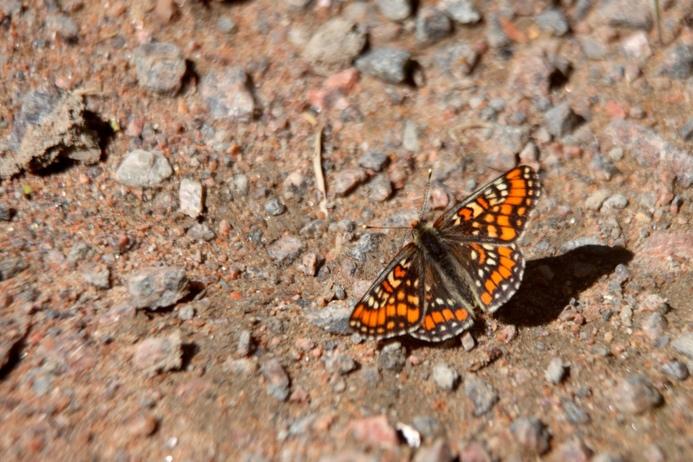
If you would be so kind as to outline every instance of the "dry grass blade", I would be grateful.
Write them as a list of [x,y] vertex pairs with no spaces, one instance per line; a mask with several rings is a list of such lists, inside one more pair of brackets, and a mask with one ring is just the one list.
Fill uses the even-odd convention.
[[326,185],[322,167],[322,145],[323,125],[321,124],[318,128],[315,138],[315,145],[313,157],[313,165],[316,182],[316,186],[318,189],[320,196],[319,208],[328,219],[327,199],[326,192]]

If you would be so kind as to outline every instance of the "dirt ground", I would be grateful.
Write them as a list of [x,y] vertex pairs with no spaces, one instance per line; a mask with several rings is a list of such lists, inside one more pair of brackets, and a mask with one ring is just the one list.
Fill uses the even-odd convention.
[[[693,461],[693,275],[692,189],[693,175],[693,3],[689,0],[350,1],[2,0],[0,4],[0,450],[1,460],[216,461],[508,461]],[[376,342],[348,330],[350,309],[411,234],[404,230],[363,229],[362,224],[406,226],[422,206],[428,168],[433,168],[430,219],[484,183],[520,163],[539,171],[544,191],[519,245],[528,262],[521,288],[495,315],[479,315],[471,331],[438,345],[405,338]]]

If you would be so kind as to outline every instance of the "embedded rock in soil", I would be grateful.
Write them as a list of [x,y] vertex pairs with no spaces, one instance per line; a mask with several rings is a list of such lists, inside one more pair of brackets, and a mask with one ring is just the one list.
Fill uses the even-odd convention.
[[444,12],[437,8],[433,7],[422,7],[417,15],[415,34],[417,42],[424,44],[432,44],[444,38],[452,33],[452,24],[450,19]]
[[464,392],[472,402],[474,406],[473,414],[476,416],[480,416],[489,412],[499,399],[498,393],[493,386],[487,383],[475,375],[469,375],[464,382]]
[[133,363],[135,367],[149,374],[180,369],[182,366],[182,344],[180,331],[176,331],[165,337],[151,337],[141,341],[134,346]]
[[242,122],[249,122],[255,116],[256,108],[256,102],[250,86],[250,82],[245,70],[239,67],[227,67],[205,75],[200,82],[200,93],[207,106],[212,118],[217,120],[224,119]]
[[406,351],[400,342],[395,341],[384,346],[378,355],[377,362],[379,368],[383,370],[388,370],[396,372],[399,372],[403,369],[406,362]]
[[337,173],[332,183],[332,188],[335,194],[339,196],[345,196],[352,192],[355,188],[365,180],[367,176],[364,170],[359,168],[348,168]]
[[290,235],[285,235],[274,242],[268,247],[267,251],[270,257],[278,264],[286,264],[292,262],[295,258],[299,256],[302,251],[304,246],[302,241],[297,237]]
[[115,176],[118,182],[129,186],[146,187],[151,187],[159,185],[174,173],[168,161],[160,151],[148,151],[137,149],[128,153],[116,171]]
[[131,296],[131,302],[137,308],[149,308],[154,310],[172,305],[188,294],[189,290],[187,277],[183,268],[170,266],[172,267],[154,267],[142,269],[132,274],[128,277],[128,290]]
[[395,21],[401,21],[409,17],[413,11],[413,0],[377,0],[377,5],[379,8],[382,15],[388,19]]
[[146,43],[138,47],[133,54],[133,60],[139,85],[156,93],[173,95],[180,90],[186,70],[186,63],[181,51],[174,43]]
[[369,417],[353,420],[348,424],[350,432],[356,440],[368,446],[386,448],[393,448],[397,446],[398,442],[396,431],[389,423],[385,415]]
[[0,154],[0,178],[7,178],[25,170],[35,172],[46,168],[62,158],[67,158],[88,164],[97,163],[102,155],[98,135],[86,119],[86,105],[82,95],[61,92],[55,88],[50,88],[33,91],[24,96],[20,110],[15,119],[14,127],[7,143],[10,152]]
[[445,363],[438,363],[433,367],[432,374],[432,379],[439,388],[446,391],[452,391],[456,386],[459,379],[459,374]]
[[329,303],[325,308],[312,310],[307,315],[308,320],[313,324],[332,334],[348,335],[353,333],[349,325],[349,318],[352,310],[342,301],[336,300]]
[[304,58],[318,70],[322,72],[330,72],[348,67],[363,49],[366,43],[366,33],[353,21],[338,17],[330,20],[318,28],[305,47],[303,53]]
[[473,24],[479,22],[481,19],[481,15],[474,5],[474,3],[470,0],[442,0],[439,4],[439,8],[449,15],[456,23],[463,24]]
[[365,74],[375,77],[389,83],[395,84],[404,82],[407,79],[410,65],[411,54],[407,51],[394,48],[377,48],[370,51],[357,59],[355,64],[358,69]]
[[549,448],[549,443],[551,436],[549,430],[543,422],[537,418],[533,417],[520,417],[514,420],[510,427],[512,433],[519,444],[529,451],[540,455],[546,453]]
[[271,396],[280,401],[284,401],[288,398],[290,390],[290,378],[278,359],[272,358],[261,365],[260,370],[267,382],[267,393]]
[[551,383],[556,384],[560,383],[564,378],[567,372],[568,367],[559,357],[555,357],[551,359],[544,375],[547,381]]
[[204,192],[203,185],[198,181],[185,178],[180,182],[179,193],[179,211],[193,218],[196,218],[201,215],[204,205],[203,196]]
[[633,374],[621,380],[618,384],[612,391],[613,404],[622,412],[630,414],[641,414],[650,409],[657,406],[662,403],[662,396],[646,377],[638,374]]

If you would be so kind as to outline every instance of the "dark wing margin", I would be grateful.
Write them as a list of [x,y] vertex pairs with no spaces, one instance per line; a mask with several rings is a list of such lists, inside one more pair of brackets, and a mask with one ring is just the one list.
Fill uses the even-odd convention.
[[421,268],[421,259],[419,251],[415,244],[409,243],[403,247],[397,255],[380,274],[353,309],[349,322],[351,328],[362,335],[378,338],[387,338],[406,334],[419,325],[424,316],[423,291],[424,283]]

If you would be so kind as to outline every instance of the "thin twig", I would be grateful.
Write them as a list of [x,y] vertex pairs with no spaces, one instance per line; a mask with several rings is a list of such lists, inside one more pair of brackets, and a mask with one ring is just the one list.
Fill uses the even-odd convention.
[[661,25],[661,13],[660,4],[659,0],[654,0],[653,5],[655,16],[657,31],[658,40],[660,45],[664,44],[663,43],[663,37]]
[[326,192],[326,185],[322,167],[322,146],[323,124],[319,125],[315,138],[315,144],[313,158],[313,167],[316,180],[316,186],[319,192],[320,196],[319,208],[328,219],[327,199]]

